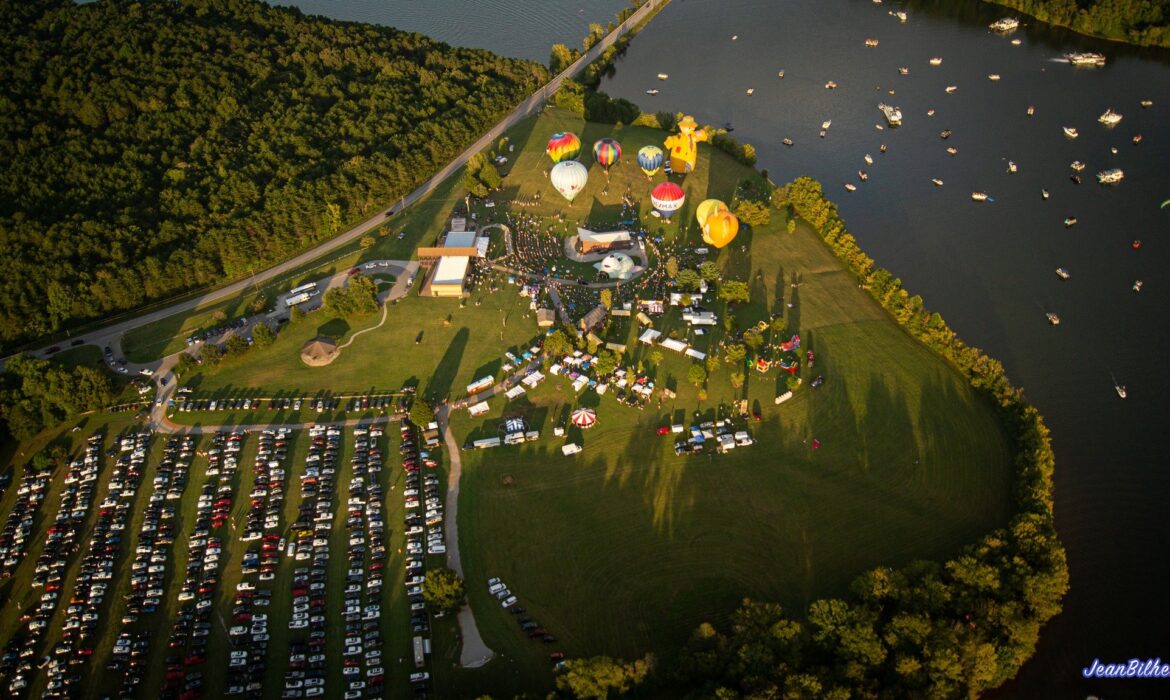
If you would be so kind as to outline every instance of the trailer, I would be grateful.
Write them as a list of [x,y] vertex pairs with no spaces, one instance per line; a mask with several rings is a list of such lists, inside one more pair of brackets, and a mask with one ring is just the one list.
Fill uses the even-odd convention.
[[302,293],[287,297],[285,301],[286,307],[290,308],[305,302],[312,298],[312,294],[309,292],[300,292]]
[[495,381],[494,377],[489,375],[476,380],[467,386],[467,394],[474,394],[487,389],[493,385]]

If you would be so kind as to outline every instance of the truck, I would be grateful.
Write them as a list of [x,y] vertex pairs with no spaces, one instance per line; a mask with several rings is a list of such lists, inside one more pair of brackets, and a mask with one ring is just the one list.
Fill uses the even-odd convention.
[[308,292],[303,292],[301,293],[287,297],[285,301],[286,307],[290,308],[307,301],[313,296]]

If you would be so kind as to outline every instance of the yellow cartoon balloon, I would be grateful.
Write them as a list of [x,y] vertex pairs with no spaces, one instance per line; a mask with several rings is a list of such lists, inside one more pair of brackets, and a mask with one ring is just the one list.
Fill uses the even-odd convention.
[[701,131],[696,131],[698,125],[692,117],[687,115],[678,122],[679,133],[666,137],[664,144],[668,150],[672,172],[680,174],[687,174],[693,171],[697,158],[698,144],[708,140],[707,132]]

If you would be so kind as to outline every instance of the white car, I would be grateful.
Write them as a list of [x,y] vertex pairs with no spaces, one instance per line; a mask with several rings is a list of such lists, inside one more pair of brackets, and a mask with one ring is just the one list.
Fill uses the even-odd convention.
[[501,602],[502,607],[509,608],[516,604],[518,600],[516,596],[511,596]]

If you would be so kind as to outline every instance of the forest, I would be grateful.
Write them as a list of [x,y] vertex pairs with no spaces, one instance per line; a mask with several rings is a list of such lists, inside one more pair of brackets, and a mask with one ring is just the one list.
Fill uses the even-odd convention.
[[333,21],[249,0],[105,1],[79,5],[69,0],[0,0],[0,156],[6,165],[0,191],[0,343],[8,347],[96,319],[256,271],[334,235],[412,190],[548,78],[546,67],[477,50],[458,48],[390,28]]
[[1081,33],[1148,46],[1170,47],[1170,0],[988,0],[1025,13],[1045,22],[1070,28]]

